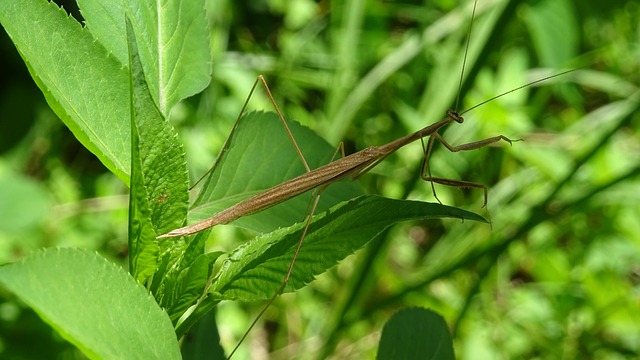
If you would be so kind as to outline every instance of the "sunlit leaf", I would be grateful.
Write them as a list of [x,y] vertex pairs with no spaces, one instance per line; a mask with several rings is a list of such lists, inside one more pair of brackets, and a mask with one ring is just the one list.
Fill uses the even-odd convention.
[[80,349],[88,358],[96,359],[181,359],[174,331],[168,316],[141,285],[122,269],[93,252],[76,249],[50,249],[35,253],[20,262],[0,267],[0,284],[15,294],[37,312],[40,317],[57,331],[60,335]]

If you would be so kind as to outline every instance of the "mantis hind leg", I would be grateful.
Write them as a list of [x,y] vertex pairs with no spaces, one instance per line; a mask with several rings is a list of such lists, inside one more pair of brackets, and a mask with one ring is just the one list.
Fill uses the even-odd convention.
[[230,359],[238,349],[243,342],[262,316],[280,293],[284,290],[293,272],[295,263],[312,220],[313,215],[317,207],[323,188],[319,188],[314,191],[312,196],[313,202],[310,202],[310,209],[306,218],[305,225],[293,255],[292,260],[283,281],[271,298],[268,301],[247,329],[232,351],[228,355],[227,359]]
[[[285,288],[290,279],[299,253],[301,249],[306,236],[314,214],[317,208],[324,187],[322,186],[314,190],[310,199],[306,216],[303,220],[305,221],[305,225],[292,257],[291,262],[281,284],[264,306],[249,326],[234,348],[229,354],[227,359],[230,359],[238,349],[245,339],[277,297]],[[259,76],[253,86],[249,96],[250,97],[259,82],[262,84],[270,101],[273,105],[284,127],[307,171],[310,172],[310,169],[297,143],[273,97],[267,84],[263,77]],[[342,141],[334,152],[330,161],[334,161],[338,154],[345,156],[344,147]],[[248,99],[242,110],[243,113],[247,104]]]
[[221,156],[228,148],[230,140],[238,126],[238,125],[248,106],[249,102],[253,95],[258,85],[261,84],[270,102],[274,108],[296,152],[300,158],[307,172],[310,172],[310,168],[306,160],[285,119],[272,94],[270,89],[263,76],[259,75],[254,82],[237,118],[224,144],[220,153],[213,166],[196,181],[190,188],[190,190],[196,186],[214,170],[218,164],[222,156]]
[[275,100],[263,76],[259,75],[256,80],[246,101],[242,109],[241,116],[247,105],[248,101],[252,94],[259,81],[265,90],[267,95],[283,125],[296,151],[304,165],[307,172],[311,171],[309,166],[306,160],[289,127],[286,122],[284,117]]

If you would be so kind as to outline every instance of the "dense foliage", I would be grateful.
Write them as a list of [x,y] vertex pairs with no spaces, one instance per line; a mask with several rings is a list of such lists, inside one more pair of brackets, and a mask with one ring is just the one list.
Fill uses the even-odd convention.
[[[302,290],[278,298],[244,344],[239,355],[254,358],[273,352],[273,357],[372,357],[384,324],[398,308],[413,306],[433,308],[450,324],[458,358],[625,358],[638,356],[640,229],[638,206],[640,159],[639,116],[640,6],[633,1],[520,1],[481,1],[473,24],[459,109],[465,109],[505,91],[566,69],[577,68],[574,72],[510,94],[468,112],[462,125],[453,124],[441,134],[454,145],[500,134],[525,141],[494,148],[453,154],[438,146],[430,161],[435,176],[482,182],[490,186],[488,209],[482,209],[482,192],[435,186],[442,203],[478,213],[490,219],[492,224],[452,219],[407,222],[384,231],[364,248]],[[184,146],[192,183],[214,163],[257,75],[264,74],[283,113],[315,130],[335,147],[342,140],[348,153],[387,142],[441,119],[448,108],[456,107],[464,46],[469,29],[472,4],[447,1],[412,3],[350,1],[343,4],[300,0],[253,2],[207,1],[213,76],[206,90],[179,103],[189,90],[167,100],[169,109],[158,106],[158,113],[169,116]],[[128,184],[127,166],[112,164],[87,152],[49,107],[10,40],[4,36],[0,101],[0,263],[11,263],[40,248],[71,247],[94,250],[114,262],[128,266],[127,234]],[[9,358],[74,357],[78,352],[9,292],[3,289],[0,316],[0,356]],[[434,200],[430,185],[419,179],[422,149],[417,143],[388,158],[380,166],[357,181],[355,191],[398,199]],[[221,302],[215,314],[223,347],[232,348],[264,303]],[[264,219],[215,228],[205,244],[209,251],[229,251],[254,236]],[[239,170],[230,184],[239,186],[255,172],[289,167],[290,162],[269,156],[269,142],[237,159]],[[289,217],[303,218],[308,198],[303,198],[274,228],[291,225]],[[249,103],[249,109],[274,110],[260,90]],[[330,148],[305,155],[320,163],[332,157]],[[80,20],[83,15],[64,4]]]

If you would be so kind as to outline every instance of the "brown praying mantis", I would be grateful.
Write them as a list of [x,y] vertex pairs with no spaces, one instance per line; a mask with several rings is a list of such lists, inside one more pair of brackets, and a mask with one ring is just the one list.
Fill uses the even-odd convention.
[[[445,118],[424,128],[383,145],[368,147],[360,151],[331,162],[316,169],[310,169],[263,77],[259,76],[255,81],[236,121],[236,126],[246,109],[249,101],[257,87],[261,84],[293,144],[307,171],[306,173],[277,185],[219,212],[204,220],[169,232],[158,237],[163,238],[191,235],[220,224],[227,224],[241,217],[257,213],[308,191],[314,190],[314,200],[311,205],[302,234],[295,250],[292,260],[280,286],[251,325],[229,356],[230,358],[258,320],[286,285],[292,273],[296,260],[317,205],[321,191],[330,185],[346,178],[356,179],[374,168],[390,155],[405,146],[418,140],[422,143],[424,155],[420,175],[422,179],[430,182],[435,197],[439,201],[435,191],[434,183],[450,186],[482,189],[484,194],[483,206],[486,206],[488,199],[488,191],[486,186],[480,183],[436,177],[432,176],[428,163],[433,146],[436,140],[443,144],[447,149],[453,152],[472,150],[502,141],[510,143],[516,141],[500,135],[477,141],[455,146],[448,143],[437,131],[453,122],[464,123],[463,114],[488,102],[523,88],[561,75],[574,70],[570,70],[546,77],[519,87],[494,97],[460,113],[452,110],[448,111]],[[423,140],[428,137],[427,145]],[[462,83],[463,73],[460,82]]]
[[488,197],[487,187],[479,183],[431,176],[428,161],[434,142],[437,140],[452,152],[464,151],[478,149],[502,140],[511,144],[514,141],[502,135],[495,136],[482,140],[455,146],[448,143],[442,136],[438,134],[438,130],[453,122],[464,123],[462,114],[497,98],[531,85],[565,74],[575,70],[570,70],[543,78],[511,90],[483,102],[459,114],[452,110],[447,111],[446,118],[410,134],[383,145],[368,147],[360,151],[341,158],[316,169],[310,170],[277,105],[262,74],[256,79],[241,113],[243,113],[251,96],[259,83],[263,86],[279,117],[292,141],[308,172],[304,174],[270,188],[265,191],[236,204],[204,220],[169,232],[158,237],[163,238],[191,235],[220,224],[227,224],[241,217],[257,213],[313,189],[326,187],[349,176],[354,180],[371,170],[386,158],[404,146],[426,137],[430,138],[425,148],[423,141],[424,155],[421,174],[423,180],[431,182],[434,195],[438,200],[433,183],[458,187],[483,189],[484,195],[483,207],[487,205]]
[[[515,141],[501,135],[456,146],[450,145],[437,131],[453,122],[464,123],[462,114],[495,99],[528,86],[565,74],[575,70],[568,70],[516,88],[485,101],[459,114],[449,109],[445,118],[410,134],[380,146],[372,146],[310,171],[299,147],[292,135],[280,110],[275,101],[263,76],[258,76],[251,89],[240,115],[244,112],[248,102],[259,83],[263,86],[267,95],[294,145],[308,172],[292,179],[284,182],[236,204],[204,220],[172,231],[158,237],[163,238],[191,235],[220,224],[227,224],[241,217],[260,212],[308,191],[316,189],[315,199],[311,206],[303,231],[286,274],[281,285],[262,310],[229,356],[230,358],[262,315],[286,285],[291,275],[305,236],[318,203],[322,189],[349,176],[354,180],[371,170],[391,154],[408,144],[421,140],[424,153],[421,170],[421,178],[431,183],[433,194],[439,202],[433,183],[451,186],[482,189],[484,193],[483,207],[487,205],[488,197],[487,187],[480,183],[436,177],[432,176],[428,164],[428,160],[435,140],[439,141],[449,150],[454,152],[478,149],[500,141],[511,143]],[[428,137],[427,145],[424,144],[424,137]]]

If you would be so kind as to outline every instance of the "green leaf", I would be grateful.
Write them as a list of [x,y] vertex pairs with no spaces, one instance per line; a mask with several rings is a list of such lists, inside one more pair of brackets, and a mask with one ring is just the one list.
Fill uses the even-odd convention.
[[89,357],[93,359],[181,359],[175,335],[169,318],[155,302],[151,296],[122,269],[93,252],[76,249],[49,249],[35,253],[20,262],[0,267],[0,284],[15,294],[37,312],[41,318]]
[[210,311],[207,315],[198,322],[184,337],[181,348],[182,352],[183,360],[205,360],[226,359],[223,349],[220,344],[220,339],[216,324],[215,311]]
[[[284,291],[293,291],[302,287],[313,280],[315,276],[322,273],[381,233],[386,228],[398,222],[410,220],[447,217],[486,222],[483,218],[478,215],[459,209],[439,204],[404,200],[394,200],[376,196],[364,196],[341,204],[315,217],[310,225],[290,279]],[[210,292],[221,299],[250,301],[270,298],[281,285],[303,231],[304,223],[299,223],[289,228],[278,230],[259,237],[236,249],[224,263],[219,276],[214,282]]]
[[47,193],[46,188],[32,179],[10,168],[2,163],[0,163],[0,200],[0,233],[15,233],[21,231],[39,223],[49,214],[52,208],[52,200],[50,194]]
[[213,252],[200,255],[195,261],[179,270],[168,272],[163,283],[165,286],[161,292],[161,297],[158,302],[168,313],[172,322],[175,324],[188,308],[196,302],[205,292],[205,288],[213,270],[213,265],[218,257],[224,252]]
[[89,28],[84,28],[54,3],[41,0],[0,1],[0,21],[16,46],[36,83],[43,93],[49,105],[83,145],[98,157],[105,166],[127,184],[129,183],[130,153],[129,95],[127,41],[125,27],[125,10],[131,14],[136,35],[143,46],[140,55],[152,96],[162,114],[167,116],[172,106],[182,99],[200,91],[209,83],[210,67],[209,49],[203,1],[171,1],[162,3],[143,1],[127,1],[127,10],[122,6],[122,2],[80,1]]
[[168,116],[171,109],[178,101],[202,91],[210,82],[211,64],[208,34],[204,0],[193,0],[189,1],[171,0],[161,2],[140,0],[132,1],[124,1],[78,0],[87,27],[98,40],[118,59],[124,64],[128,63],[127,56],[127,42],[124,13],[128,13],[138,40],[141,61],[152,96],[164,116]]
[[129,182],[128,175],[130,167],[130,134],[128,101],[129,89],[127,72],[123,65],[113,57],[109,56],[107,51],[90,33],[53,2],[38,0],[0,1],[0,20],[22,57],[34,80],[43,93],[49,105],[83,145],[98,157],[103,164],[127,184]]
[[210,312],[215,311],[216,306],[220,301],[215,299],[211,296],[205,296],[199,304],[194,308],[193,312],[189,314],[189,316],[185,318],[181,318],[175,328],[175,332],[179,338],[185,335],[195,326],[199,326],[202,319],[208,316]]
[[176,258],[182,253],[177,250],[183,247],[173,239],[156,240],[155,236],[180,226],[187,213],[188,195],[188,177],[183,149],[172,126],[163,117],[150,96],[137,49],[136,38],[131,30],[130,34],[131,106],[132,162],[130,196],[129,238],[130,252],[130,266],[132,273],[137,280],[143,282],[157,270],[159,256],[170,251],[174,253]]
[[[179,264],[168,270],[159,271],[163,276],[157,280],[158,284],[153,284],[152,289],[159,303],[165,308],[176,325],[176,334],[180,336],[214,307],[217,302],[210,301],[208,297],[200,298],[205,292],[212,274],[214,262],[224,253],[216,252],[204,253],[207,231],[196,235],[189,243],[182,256]],[[179,319],[189,307],[202,299],[191,315],[185,319]]]
[[[271,112],[253,112],[243,116],[232,133],[214,168],[201,191],[190,216],[190,221],[198,221],[204,219],[245,199],[306,172],[303,164],[277,115]],[[309,197],[302,195],[254,215],[246,216],[234,221],[234,225],[260,232],[267,232],[302,221],[308,211]],[[312,131],[294,121],[287,122],[311,169],[317,168],[330,162],[336,149]],[[347,180],[330,185],[323,193],[317,211],[323,211],[340,202],[351,199],[362,194],[357,185]]]
[[535,2],[528,10],[523,18],[528,27],[538,54],[541,60],[542,64],[551,67],[561,67],[566,65],[566,62],[574,58],[578,52],[579,40],[577,21],[573,2],[566,0],[545,0]]
[[452,340],[446,322],[442,316],[431,310],[420,308],[410,308],[397,311],[385,325],[383,329],[376,359],[381,360],[424,359],[451,360],[455,359]]

